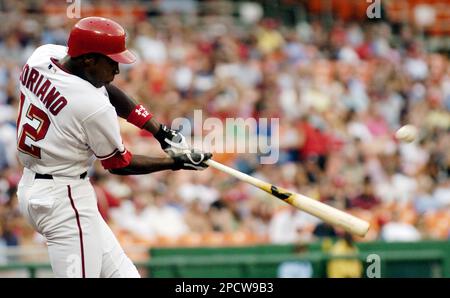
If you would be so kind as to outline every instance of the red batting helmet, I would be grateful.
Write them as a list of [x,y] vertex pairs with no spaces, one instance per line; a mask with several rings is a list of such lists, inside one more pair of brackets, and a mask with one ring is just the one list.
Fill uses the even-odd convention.
[[68,41],[68,56],[75,57],[89,53],[98,53],[106,55],[115,61],[121,63],[129,64],[134,62],[136,59],[135,55],[128,50],[126,48],[125,42],[126,36],[125,32],[121,25],[109,19],[101,17],[88,17],[82,19],[75,24],[70,33]]

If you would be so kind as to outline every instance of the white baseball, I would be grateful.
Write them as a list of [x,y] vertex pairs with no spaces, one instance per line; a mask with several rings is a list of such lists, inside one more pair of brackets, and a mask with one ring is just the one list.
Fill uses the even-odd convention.
[[397,130],[395,136],[398,140],[409,143],[414,141],[417,137],[418,133],[418,129],[413,125],[409,124],[403,126]]

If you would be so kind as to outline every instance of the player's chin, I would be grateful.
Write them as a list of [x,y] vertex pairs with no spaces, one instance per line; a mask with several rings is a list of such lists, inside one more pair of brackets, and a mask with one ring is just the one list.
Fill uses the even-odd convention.
[[108,85],[109,84],[114,80],[114,75],[112,78],[104,82],[104,85]]

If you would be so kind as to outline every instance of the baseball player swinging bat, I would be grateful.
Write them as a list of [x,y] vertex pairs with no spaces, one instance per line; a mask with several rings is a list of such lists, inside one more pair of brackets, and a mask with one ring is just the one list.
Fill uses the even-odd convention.
[[240,180],[253,185],[266,192],[297,208],[313,215],[332,225],[336,225],[353,234],[364,237],[368,230],[370,225],[369,223],[356,217],[318,201],[303,195],[292,192],[263,181],[248,175],[229,167],[210,159],[205,162],[207,164]]

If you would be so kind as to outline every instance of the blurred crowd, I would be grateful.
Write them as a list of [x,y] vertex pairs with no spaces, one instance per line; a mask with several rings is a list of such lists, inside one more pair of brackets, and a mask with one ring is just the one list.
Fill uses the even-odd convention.
[[[171,125],[172,119],[183,117],[193,121],[193,110],[202,110],[203,117],[232,118],[279,118],[280,155],[277,164],[261,165],[257,154],[215,154],[214,158],[246,173],[345,210],[371,222],[372,226],[366,238],[355,240],[416,241],[423,239],[450,239],[450,66],[448,56],[427,51],[427,41],[412,26],[404,25],[395,32],[388,22],[353,23],[336,21],[330,29],[315,19],[289,28],[272,19],[263,19],[253,24],[244,24],[224,17],[185,18],[175,15],[164,15],[153,18],[137,15],[116,19],[127,29],[129,46],[140,58],[131,66],[123,65],[114,83],[150,109],[158,120]],[[164,245],[184,245],[307,242],[322,237],[339,235],[343,232],[335,229],[247,184],[235,181],[227,175],[212,169],[201,172],[169,171],[142,176],[121,177],[110,174],[97,165],[89,172],[98,196],[99,209],[123,244]],[[17,210],[16,187],[22,173],[15,154],[19,70],[36,46],[48,43],[65,44],[69,31],[75,20],[38,11],[5,10],[1,13],[0,52],[0,246],[38,244],[43,242],[23,220]],[[151,155],[165,155],[153,137],[120,120],[124,142],[132,152]],[[411,143],[399,143],[393,136],[397,128],[408,123],[419,127],[419,138]]]

